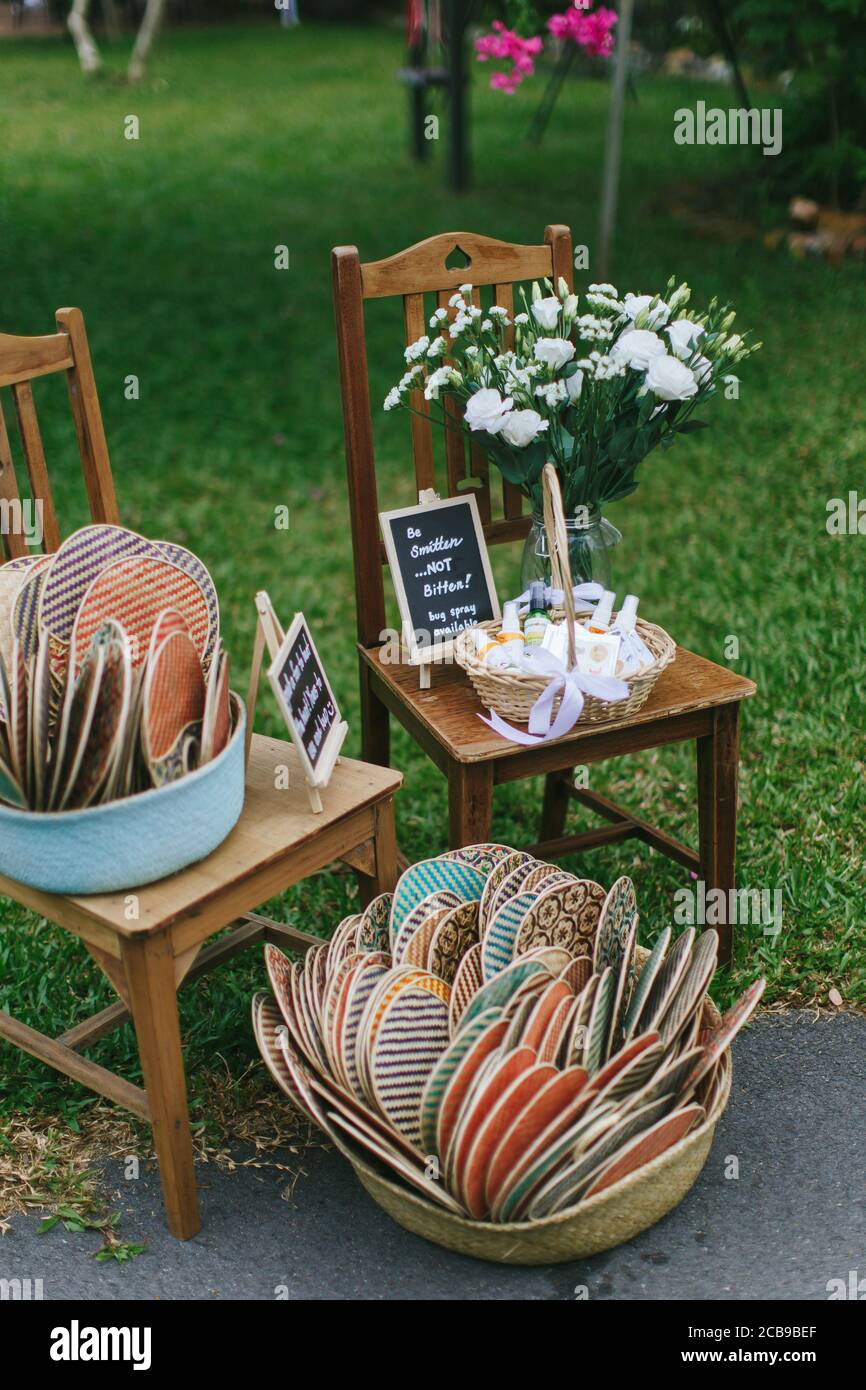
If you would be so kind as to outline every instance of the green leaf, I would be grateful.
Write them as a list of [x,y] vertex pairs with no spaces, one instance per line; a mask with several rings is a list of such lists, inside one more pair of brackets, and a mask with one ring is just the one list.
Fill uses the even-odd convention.
[[53,1214],[44,1219],[37,1228],[37,1234],[42,1235],[54,1228],[59,1223],[59,1215]]
[[676,427],[677,433],[692,433],[709,427],[709,422],[692,419],[684,422]]
[[631,426],[624,426],[617,430],[608,443],[607,450],[609,456],[613,461],[618,461],[626,457],[632,446],[635,436],[635,429]]

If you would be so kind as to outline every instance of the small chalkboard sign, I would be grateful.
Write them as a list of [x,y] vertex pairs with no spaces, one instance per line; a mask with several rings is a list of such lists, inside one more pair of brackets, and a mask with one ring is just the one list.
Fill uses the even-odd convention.
[[303,614],[297,613],[267,671],[269,680],[302,761],[308,782],[315,786],[324,785],[330,775],[346,731],[334,696]]
[[426,501],[415,507],[379,513],[385,546],[412,663],[427,663],[449,652],[456,635],[473,624],[500,619],[500,609],[475,496],[471,495]]
[[265,648],[271,657],[268,678],[300,759],[312,811],[319,814],[323,808],[319,790],[327,785],[349,728],[342,719],[315,645],[302,613],[296,613],[288,632],[284,634],[267,593],[261,590],[256,596],[257,625],[247,702],[247,726],[245,758],[248,764],[258,689]]

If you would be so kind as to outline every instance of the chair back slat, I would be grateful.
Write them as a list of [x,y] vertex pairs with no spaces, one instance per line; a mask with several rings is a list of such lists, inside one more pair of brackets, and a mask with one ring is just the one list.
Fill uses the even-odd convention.
[[41,500],[43,545],[47,553],[59,548],[61,539],[33,397],[32,389],[29,380],[16,383],[12,388],[24,454],[30,480],[32,498]]
[[9,386],[60,370],[74,366],[68,335],[61,332],[53,335],[34,337],[18,337],[0,333],[0,387]]
[[83,316],[78,308],[62,308],[56,314],[57,324],[68,336],[73,352],[73,362],[67,373],[67,384],[90,511],[95,522],[118,524],[120,520],[113,477]]
[[[98,522],[119,523],[116,497],[83,318],[78,309],[66,308],[56,312],[57,334],[29,337],[0,334],[0,387],[11,387],[33,503],[40,503],[43,547],[46,552],[55,551],[61,543],[62,535],[55,507],[31,381],[56,372],[65,375],[91,518]],[[0,408],[0,496],[8,505],[4,512],[20,511],[21,501],[6,422]],[[30,552],[20,527],[4,526],[5,553],[13,559]]]
[[[539,279],[551,274],[551,255],[547,245],[525,245],[505,242],[468,232],[455,232],[436,235],[380,261],[366,263],[361,267],[363,295],[365,299],[403,294],[447,291],[446,300],[464,281],[479,285]],[[453,255],[461,252],[467,258],[466,263],[451,268],[446,263]]]
[[[20,505],[20,497],[4,414],[0,403],[0,500],[7,505],[5,510],[14,512]],[[23,531],[20,527],[8,528],[4,526],[0,539],[1,552],[6,560],[16,559],[28,554],[28,549]]]
[[[411,432],[417,490],[421,490],[435,487],[432,426],[429,416],[429,406],[422,389],[411,393],[410,399],[413,410],[421,413],[411,415]],[[422,294],[404,295],[404,323],[407,346],[422,336],[425,331],[424,299]]]
[[[356,583],[358,635],[363,646],[380,643],[385,624],[384,551],[378,535],[378,506],[364,322],[364,300],[401,297],[406,344],[429,332],[425,298],[454,314],[447,302],[463,283],[473,284],[473,303],[481,304],[480,287],[492,287],[493,300],[514,316],[513,282],[563,278],[572,286],[571,237],[567,226],[548,226],[541,246],[509,243],[467,232],[441,233],[384,259],[362,264],[356,247],[337,247],[331,254]],[[465,440],[459,404],[448,394],[442,399],[449,424],[444,431],[445,476],[440,490],[451,496],[473,490],[488,544],[521,539],[528,533],[532,518],[523,513],[523,496],[517,487],[502,481],[502,516],[494,516],[488,459],[480,447]],[[420,415],[410,415],[416,489],[436,488],[432,420],[422,391],[415,391],[411,403]],[[513,346],[512,330],[507,345]]]
[[[461,413],[457,402],[452,396],[447,395],[442,398],[445,418],[448,422],[444,430],[444,440],[448,495],[457,495],[466,476],[466,461],[465,444],[461,421]],[[447,305],[452,293],[449,289],[439,292],[437,296],[437,306],[448,310],[449,320],[454,319],[454,310]]]

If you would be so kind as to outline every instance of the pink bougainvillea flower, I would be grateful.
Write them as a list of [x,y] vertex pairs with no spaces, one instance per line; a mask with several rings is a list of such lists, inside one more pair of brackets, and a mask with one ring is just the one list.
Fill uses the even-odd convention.
[[613,31],[617,21],[616,11],[606,7],[590,10],[578,5],[574,5],[561,14],[554,15],[548,20],[547,27],[553,37],[564,40],[572,40],[590,56],[609,57],[613,48]]
[[541,36],[523,38],[514,31],[508,30],[502,22],[493,20],[493,33],[478,37],[475,41],[477,61],[484,62],[490,59],[508,64],[505,70],[495,72],[491,75],[490,88],[512,94],[526,77],[531,76],[535,69],[535,60],[544,45]]

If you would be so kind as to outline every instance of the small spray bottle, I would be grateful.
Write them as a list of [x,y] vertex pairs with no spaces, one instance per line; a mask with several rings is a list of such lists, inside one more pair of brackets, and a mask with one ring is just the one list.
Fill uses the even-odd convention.
[[636,675],[639,671],[652,665],[655,659],[652,653],[636,631],[635,626],[638,604],[638,598],[634,595],[626,595],[611,631],[620,635],[621,639],[620,657],[617,663],[616,674],[623,677]]
[[546,609],[544,594],[544,583],[540,581],[533,581],[530,586],[529,610],[524,622],[525,646],[529,648],[542,645],[546,630],[551,625]]
[[499,636],[499,642],[507,658],[507,663],[509,667],[519,668],[525,642],[524,634],[521,629],[518,613],[518,603],[512,600],[504,603],[502,626]]

